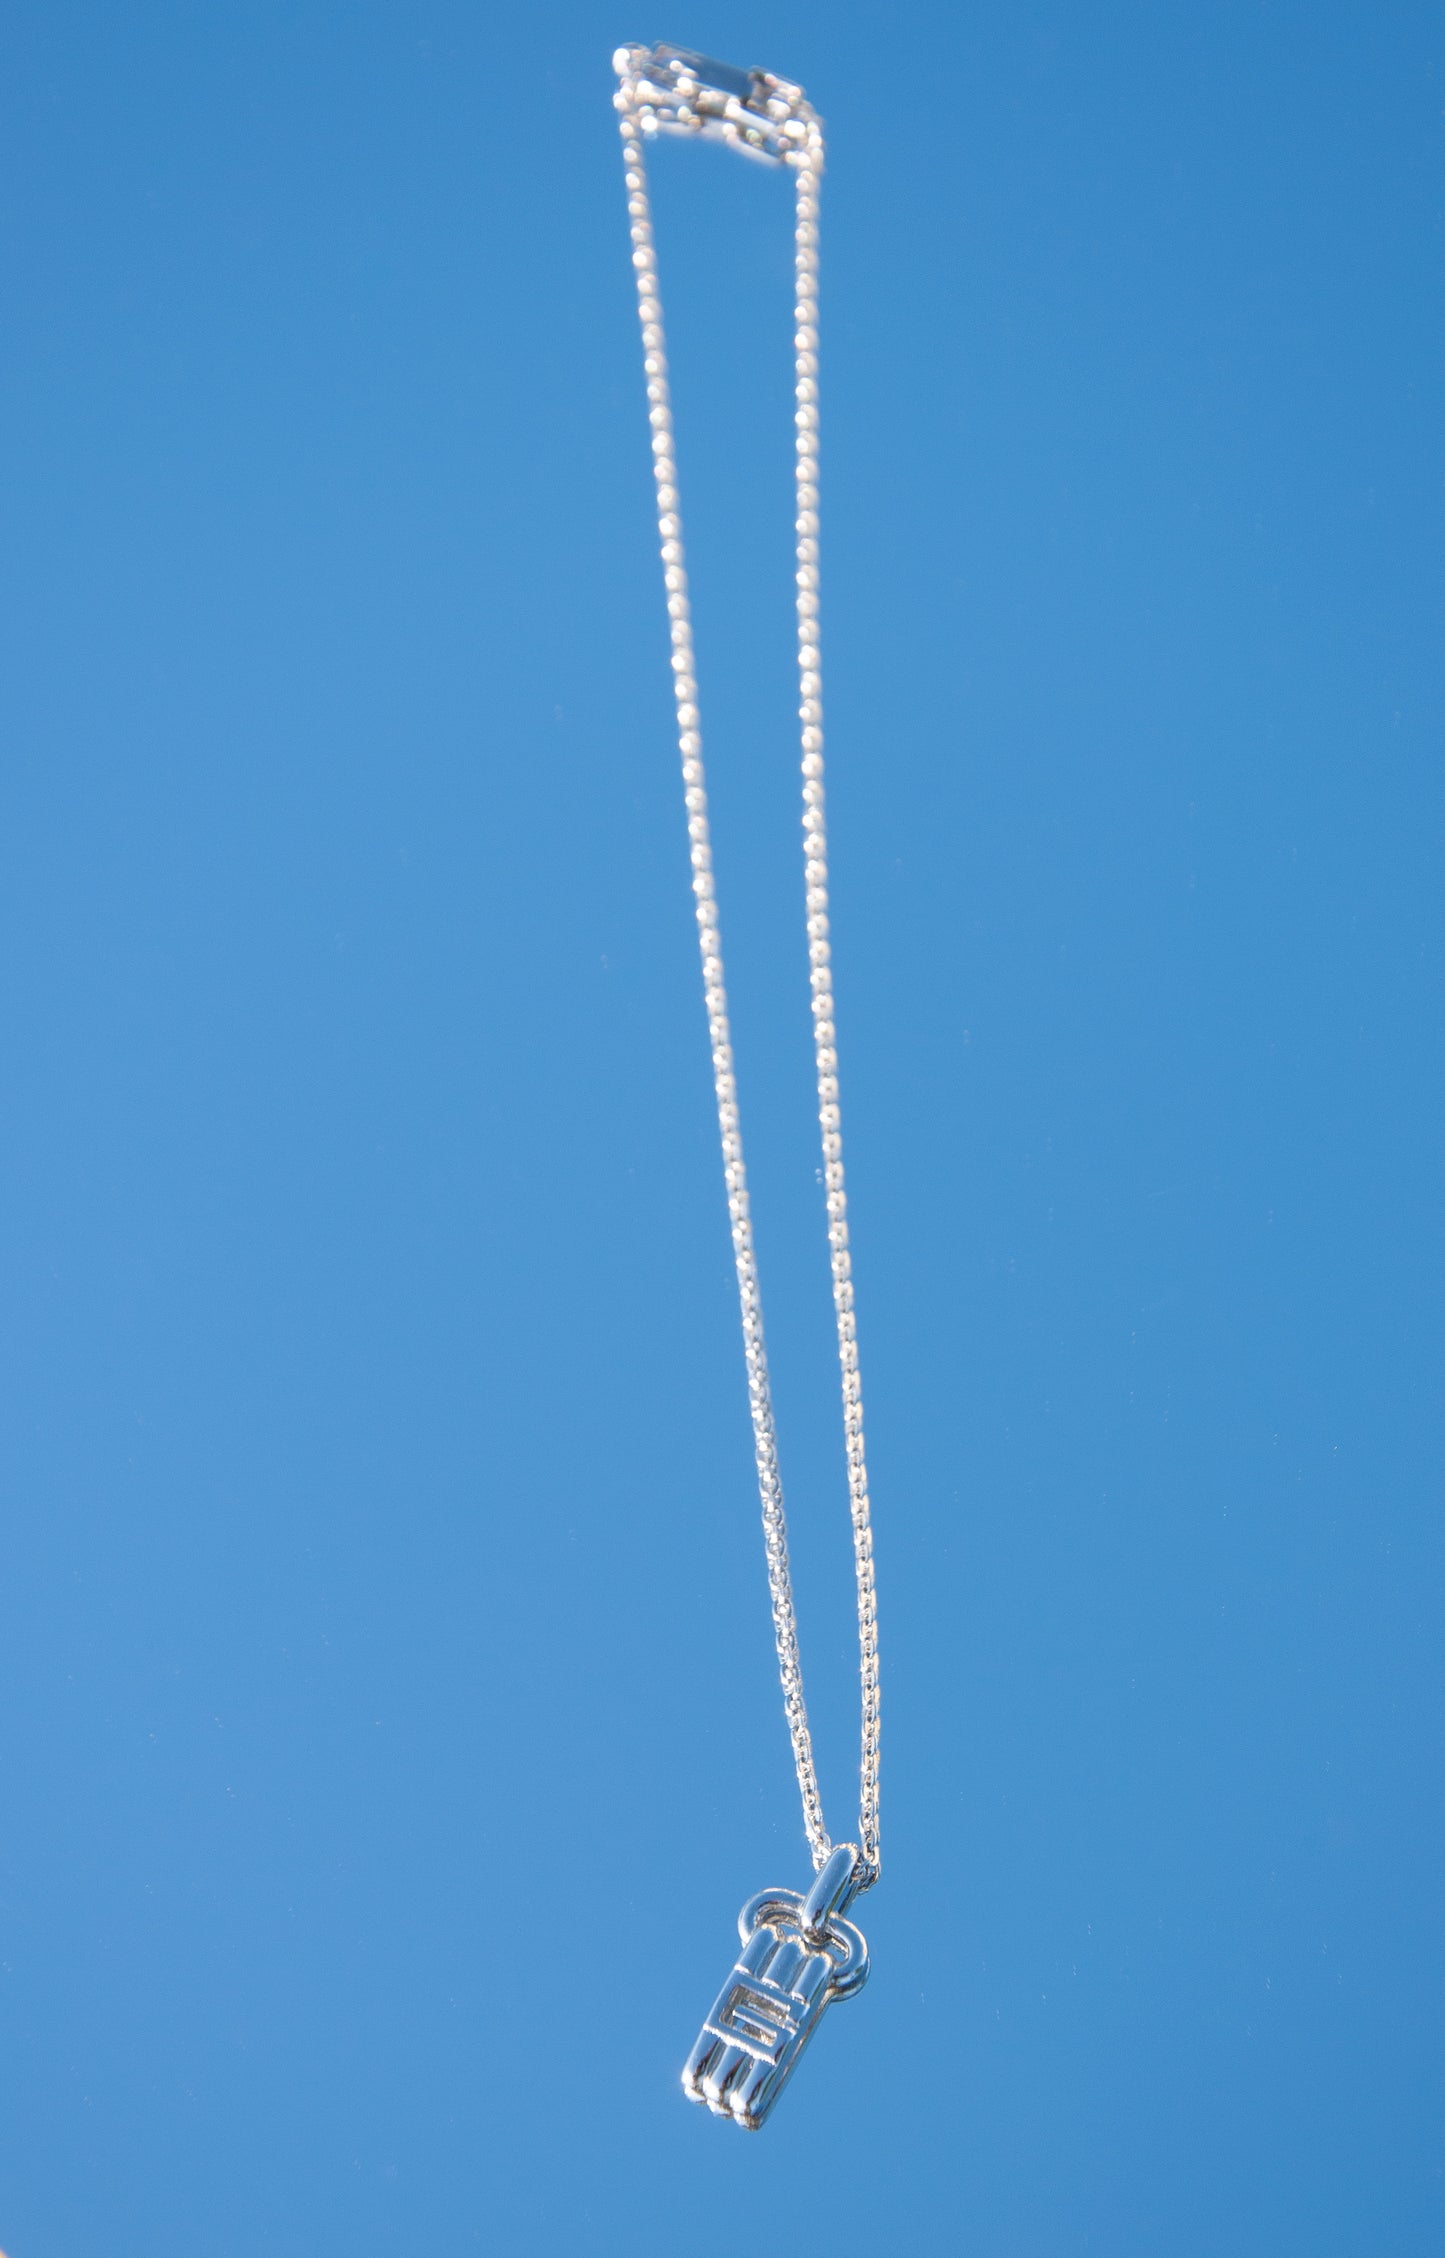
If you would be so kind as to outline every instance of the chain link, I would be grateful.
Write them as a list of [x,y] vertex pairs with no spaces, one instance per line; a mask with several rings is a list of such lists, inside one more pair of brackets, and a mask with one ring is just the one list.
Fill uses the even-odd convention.
[[[788,1551],[786,1520],[739,1114],[715,889],[665,338],[642,133],[628,103],[620,100],[620,122],[650,424],[659,532],[672,645],[671,658],[702,970],[737,1283],[777,1657],[805,1825],[815,1868],[821,1870],[833,1847],[825,1825],[805,1701]],[[806,903],[817,1085],[857,1592],[861,1697],[859,1888],[871,1886],[880,1872],[879,1795],[880,1724],[878,1640],[870,1513],[842,1148],[830,941],[819,633],[818,508],[818,207],[823,145],[819,121],[807,110],[807,140],[787,157],[796,183],[795,274],[796,585]]]

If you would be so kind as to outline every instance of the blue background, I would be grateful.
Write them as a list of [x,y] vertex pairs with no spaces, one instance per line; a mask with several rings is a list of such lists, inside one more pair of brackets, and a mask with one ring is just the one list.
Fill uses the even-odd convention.
[[[12,10],[4,40],[2,2243],[11,2258],[367,2258],[393,2252],[967,2251],[979,2258],[1436,2253],[1442,2243],[1440,843],[1444,39],[1426,6],[65,5]],[[807,1873],[771,1653],[670,712],[609,54],[618,37],[672,37],[802,78],[830,126],[824,191],[824,577],[838,990],[884,1639],[886,1877],[865,1904],[875,1973],[755,2142],[691,2110],[676,2072],[724,1969],[739,1902]],[[722,152],[668,147],[655,162],[726,933],[806,1655],[834,1830],[848,1832],[856,1733],[848,1552],[807,1055],[789,619],[789,190]]]

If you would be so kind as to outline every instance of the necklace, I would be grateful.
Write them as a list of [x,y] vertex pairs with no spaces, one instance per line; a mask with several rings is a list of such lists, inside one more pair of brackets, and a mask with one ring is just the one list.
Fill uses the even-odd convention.
[[[742,1948],[687,2061],[682,2082],[689,2097],[751,2130],[763,2123],[830,2003],[858,1991],[868,1975],[867,1945],[845,1910],[879,1875],[879,1672],[872,1546],[841,1140],[829,933],[819,630],[817,345],[818,203],[824,148],[821,123],[798,85],[664,45],[620,47],[614,59],[650,424],[660,543],[671,631],[672,668],[700,950],[733,1246],[778,1664],[814,1878],[806,1893],[769,1887],[751,1898],[738,1916]],[[778,1453],[739,1117],[714,881],[665,341],[645,160],[645,143],[659,133],[712,137],[760,161],[791,167],[795,182],[796,585],[806,899],[816,1068],[857,1592],[862,1718],[858,1841],[833,1844],[825,1826],[803,1689]]]

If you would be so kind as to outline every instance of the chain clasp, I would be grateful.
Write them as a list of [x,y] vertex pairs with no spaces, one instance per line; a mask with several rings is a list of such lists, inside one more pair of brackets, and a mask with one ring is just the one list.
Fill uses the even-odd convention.
[[648,136],[665,133],[718,139],[748,156],[769,164],[806,162],[821,170],[822,127],[800,87],[759,69],[744,70],[663,42],[651,47],[625,46],[618,49],[613,59],[620,83],[615,105],[634,116],[641,131]]

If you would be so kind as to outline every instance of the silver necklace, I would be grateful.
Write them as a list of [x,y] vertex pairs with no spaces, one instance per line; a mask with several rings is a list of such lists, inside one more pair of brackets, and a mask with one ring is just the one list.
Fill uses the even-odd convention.
[[[752,2130],[764,2122],[829,2003],[858,1991],[869,1972],[866,1944],[845,1909],[879,1878],[879,1666],[870,1516],[842,1154],[830,953],[819,632],[817,335],[818,199],[824,152],[822,125],[800,88],[758,70],[742,71],[663,43],[619,48],[614,60],[650,423],[660,543],[671,630],[672,667],[700,949],[736,1273],[778,1664],[814,1878],[806,1893],[770,1887],[751,1898],[738,1916],[742,1948],[682,2072],[687,2096]],[[858,1842],[832,1843],[824,1822],[803,1688],[778,1452],[740,1127],[715,891],[663,320],[645,162],[646,143],[659,133],[715,138],[762,162],[789,166],[795,179],[796,584],[806,902],[818,1095],[857,1591],[862,1719]]]

